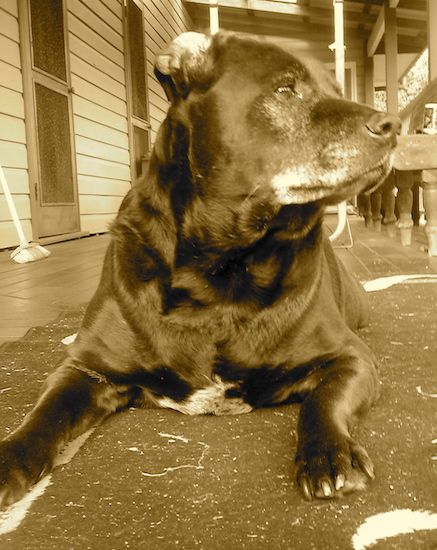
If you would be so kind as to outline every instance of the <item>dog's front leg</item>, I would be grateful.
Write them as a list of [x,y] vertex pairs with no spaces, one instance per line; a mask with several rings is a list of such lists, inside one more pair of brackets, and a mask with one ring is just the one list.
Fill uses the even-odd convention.
[[296,479],[303,491],[305,498],[311,500],[313,496],[320,498],[330,498],[364,488],[368,480],[374,478],[373,464],[364,448],[352,439],[351,432],[358,419],[366,412],[379,395],[379,382],[375,366],[370,358],[357,355],[337,357],[316,374],[320,379],[317,385],[307,396],[302,403],[298,429],[298,447],[296,457]]
[[32,485],[43,475],[51,471],[55,458],[64,445],[77,437],[120,408],[128,405],[132,397],[128,388],[121,388],[110,383],[102,376],[77,364],[67,362],[56,370],[47,380],[45,388],[33,410],[28,414],[19,428],[0,444],[0,506],[10,504],[20,499]]

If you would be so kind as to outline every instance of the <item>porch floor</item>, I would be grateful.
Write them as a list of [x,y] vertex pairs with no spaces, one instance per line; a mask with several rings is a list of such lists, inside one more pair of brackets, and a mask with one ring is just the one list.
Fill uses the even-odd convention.
[[[435,360],[437,354],[435,309],[437,284],[400,284],[384,291],[368,293],[373,317],[369,326],[360,330],[360,336],[376,353],[381,366],[382,396],[357,433],[374,460],[378,475],[368,490],[335,501],[305,502],[292,481],[298,411],[296,405],[259,409],[250,414],[185,416],[175,411],[159,409],[129,409],[106,420],[105,424],[96,428],[71,462],[67,462],[85,440],[79,438],[67,452],[53,475],[43,478],[17,506],[0,512],[0,546],[2,550],[94,550],[149,549],[220,550],[228,546],[242,550],[288,550],[294,548],[334,550],[368,548],[381,537],[390,537],[377,544],[379,550],[420,548],[437,549],[435,523],[426,531],[421,531],[424,520],[437,515],[435,492],[436,461],[435,402],[437,383]],[[3,435],[11,434],[36,401],[47,373],[66,356],[62,340],[77,331],[83,309],[77,305],[89,301],[97,284],[108,239],[107,235],[52,245],[50,258],[23,265],[15,264],[6,252],[0,254],[0,342],[17,339],[32,326],[45,325],[30,331],[20,342],[1,346],[0,388]],[[436,258],[428,258],[423,231],[415,228],[412,246],[402,248],[399,237],[392,241],[384,230],[379,234],[365,228],[363,220],[351,218],[354,247],[335,249],[346,265],[362,281],[395,274],[428,274],[437,272]],[[402,535],[402,525],[414,525],[419,530]],[[326,220],[329,230],[336,224],[336,215]],[[372,520],[378,519],[378,529],[372,529]]]
[[[11,260],[9,251],[0,251],[0,344],[19,339],[32,327],[46,324],[52,322],[64,311],[90,300],[98,284],[105,251],[109,241],[109,235],[101,235],[45,246],[52,254],[46,259],[24,264],[18,264]],[[371,280],[378,277],[399,274],[422,274],[437,273],[437,258],[430,258],[425,251],[426,239],[422,228],[414,228],[411,247],[401,246],[399,234],[395,239],[389,238],[385,227],[380,234],[366,227],[362,219],[349,217],[354,243],[353,248],[336,248],[336,252],[348,269],[362,281]],[[336,216],[329,216],[327,220],[328,230],[332,230],[336,222]]]

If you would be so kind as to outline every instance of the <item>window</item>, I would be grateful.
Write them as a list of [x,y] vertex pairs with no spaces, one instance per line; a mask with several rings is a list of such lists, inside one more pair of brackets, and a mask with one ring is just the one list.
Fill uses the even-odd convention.
[[32,36],[33,56],[33,66],[49,74],[54,77],[66,82],[67,78],[65,55],[63,8],[63,4],[62,0],[31,0],[30,5]]
[[69,118],[68,97],[35,82],[36,115],[41,179],[43,183],[41,190],[41,204],[70,204],[75,202],[74,190]]
[[144,175],[150,150],[150,137],[148,117],[148,104],[146,78],[146,62],[144,36],[144,21],[143,6],[135,0],[125,0],[125,23],[126,67],[128,86],[128,100],[130,124],[131,161],[134,181]]

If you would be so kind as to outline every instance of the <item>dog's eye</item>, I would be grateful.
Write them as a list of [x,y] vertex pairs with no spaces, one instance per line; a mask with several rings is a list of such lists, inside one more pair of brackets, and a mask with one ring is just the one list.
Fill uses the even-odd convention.
[[280,94],[286,93],[291,94],[295,97],[299,99],[302,99],[302,94],[297,91],[294,83],[292,83],[276,88],[276,92]]

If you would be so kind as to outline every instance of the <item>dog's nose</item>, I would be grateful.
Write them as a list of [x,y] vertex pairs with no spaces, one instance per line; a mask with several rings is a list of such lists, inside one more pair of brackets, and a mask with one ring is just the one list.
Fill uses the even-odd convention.
[[368,130],[373,137],[380,138],[387,141],[392,140],[396,141],[396,136],[400,130],[401,122],[398,117],[390,114],[389,113],[375,112],[367,122],[366,126]]

